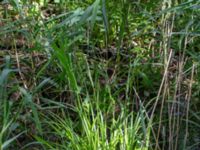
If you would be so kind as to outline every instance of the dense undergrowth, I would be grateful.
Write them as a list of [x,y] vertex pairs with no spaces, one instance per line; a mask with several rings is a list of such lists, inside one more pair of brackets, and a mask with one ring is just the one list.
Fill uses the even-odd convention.
[[138,0],[134,1],[128,0],[88,0],[84,1],[46,0],[2,0],[0,7],[0,149],[38,150],[42,149],[75,150],[157,150],[196,150],[200,149],[200,114],[199,110],[200,104],[200,72],[199,68],[200,56],[200,21],[200,0]]

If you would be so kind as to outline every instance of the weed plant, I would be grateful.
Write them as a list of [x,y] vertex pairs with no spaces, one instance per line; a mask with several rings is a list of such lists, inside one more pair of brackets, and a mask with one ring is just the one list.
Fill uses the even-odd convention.
[[199,42],[200,30],[199,13],[200,0],[151,0],[147,1],[143,0],[132,1],[128,0],[88,0],[84,1],[78,0],[74,1],[60,0],[34,0],[30,1],[20,0],[5,0],[0,3],[0,139],[0,150],[12,149],[27,150],[31,149],[86,150],[194,150],[200,149],[200,123],[199,102],[200,92],[199,63],[200,59]]

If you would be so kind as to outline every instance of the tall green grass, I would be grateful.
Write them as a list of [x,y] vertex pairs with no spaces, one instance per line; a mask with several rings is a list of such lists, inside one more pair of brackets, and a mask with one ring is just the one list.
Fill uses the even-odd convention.
[[0,149],[2,150],[6,149],[19,137],[23,134],[24,134],[24,130],[20,133],[15,135],[12,135],[13,130],[15,130],[11,128],[14,128],[15,122],[18,113],[17,110],[15,115],[13,115],[11,111],[12,111],[13,103],[9,98],[9,93],[11,89],[8,88],[9,80],[11,74],[16,71],[15,69],[11,69],[10,66],[10,57],[6,55],[5,60],[6,61],[5,64],[4,68],[0,73],[0,123]]
[[[200,33],[199,16],[199,1],[193,0],[189,1],[167,0],[161,1],[155,0],[145,1],[141,0],[132,2],[127,0],[108,1],[102,0],[72,1],[22,1],[12,0],[3,2],[0,15],[0,49],[0,59],[9,53],[11,57],[11,64],[8,58],[1,64],[0,81],[0,149],[18,148],[25,149],[33,148],[38,149],[89,149],[93,150],[100,149],[125,149],[131,150],[164,149],[174,150],[181,149],[199,149],[199,103],[199,37]],[[16,94],[17,98],[12,97]]]

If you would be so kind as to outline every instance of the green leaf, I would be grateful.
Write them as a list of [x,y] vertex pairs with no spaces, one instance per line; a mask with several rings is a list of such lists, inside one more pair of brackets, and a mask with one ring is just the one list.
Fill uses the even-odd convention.
[[25,133],[25,131],[17,135],[3,143],[3,145],[1,147],[2,150],[6,149],[6,147],[7,149],[9,145],[10,147],[10,144],[20,136]]

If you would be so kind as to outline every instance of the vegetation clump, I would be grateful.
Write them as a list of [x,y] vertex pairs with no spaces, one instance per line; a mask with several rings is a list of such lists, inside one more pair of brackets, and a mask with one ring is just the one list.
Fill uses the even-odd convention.
[[135,1],[125,0],[87,0],[83,1],[45,0],[2,0],[0,4],[0,150],[13,149],[23,150],[27,149],[92,150],[144,150],[196,150],[200,149],[200,117],[198,108],[200,104],[199,100],[200,94],[200,76],[199,63],[200,59],[199,42],[200,31],[199,14],[200,1],[196,0],[139,0]]

